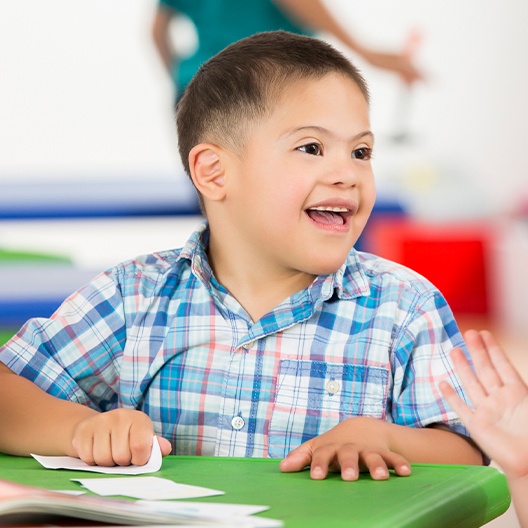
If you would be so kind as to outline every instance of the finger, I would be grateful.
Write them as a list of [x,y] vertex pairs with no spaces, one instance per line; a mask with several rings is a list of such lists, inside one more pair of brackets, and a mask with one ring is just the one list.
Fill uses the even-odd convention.
[[481,331],[480,334],[481,339],[485,346],[492,362],[503,382],[503,383],[516,385],[520,383],[524,385],[524,382],[518,372],[514,367],[492,334],[487,331]]
[[95,431],[93,438],[93,458],[96,465],[110,467],[115,465],[115,463],[112,454],[111,435],[109,430],[103,429]]
[[162,456],[166,456],[170,454],[172,450],[172,445],[169,440],[159,436],[157,437],[160,448],[162,455]]
[[399,476],[409,476],[411,473],[411,467],[409,462],[404,457],[397,453],[391,452],[382,455],[388,468],[393,469],[395,473]]
[[92,465],[96,465],[93,454],[93,427],[92,429],[93,418],[89,418],[85,420],[82,420],[76,427],[73,433],[72,440],[72,445],[77,457],[87,464]]
[[127,466],[131,464],[132,456],[129,444],[129,430],[127,427],[119,426],[114,426],[111,432],[110,440],[111,442],[111,454],[114,464],[121,466]]
[[366,452],[368,453],[363,453],[361,457],[363,464],[368,470],[371,476],[375,480],[387,480],[389,477],[389,471],[386,463],[380,453],[374,452]]
[[302,471],[305,467],[310,465],[312,461],[312,441],[309,441],[302,444],[297,448],[291,451],[280,463],[280,470],[283,472],[295,472]]
[[134,423],[130,429],[128,441],[129,443],[132,464],[140,466],[146,464],[150,458],[152,451],[152,446],[154,435],[153,427],[149,418],[148,422],[142,420],[138,423]]
[[341,473],[342,479],[346,481],[356,481],[359,477],[359,456],[356,448],[352,445],[348,445],[338,451],[337,457]]
[[319,480],[326,478],[331,465],[334,470],[340,469],[337,459],[336,447],[333,443],[316,448],[313,452],[310,470],[310,475],[312,479]]
[[491,360],[485,342],[482,338],[480,333],[474,330],[469,330],[464,335],[470,351],[476,373],[481,385],[488,394],[503,385],[502,381]]
[[465,402],[460,398],[451,385],[449,385],[445,380],[439,383],[439,388],[442,394],[450,406],[453,410],[459,417],[463,424],[467,426],[468,421],[470,420],[473,412]]
[[403,55],[409,59],[414,55],[415,55],[422,41],[422,35],[420,31],[416,29],[412,29],[407,35],[403,50]]
[[94,457],[93,450],[93,437],[91,434],[85,435],[77,433],[72,440],[72,444],[77,454],[78,458],[87,464],[92,466],[96,464]]
[[456,372],[467,394],[474,405],[478,405],[488,394],[477,377],[463,351],[458,348],[456,348],[451,351],[451,358],[455,367]]

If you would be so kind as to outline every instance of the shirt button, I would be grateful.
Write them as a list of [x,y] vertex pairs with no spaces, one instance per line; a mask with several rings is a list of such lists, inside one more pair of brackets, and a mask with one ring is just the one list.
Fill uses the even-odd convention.
[[232,418],[231,423],[232,427],[236,430],[239,430],[243,428],[245,424],[245,422],[243,418],[239,416],[236,416]]
[[326,385],[326,389],[328,393],[332,395],[337,393],[340,389],[340,383],[334,380],[330,380]]
[[243,347],[245,350],[249,350],[255,347],[256,341],[252,341],[243,345]]

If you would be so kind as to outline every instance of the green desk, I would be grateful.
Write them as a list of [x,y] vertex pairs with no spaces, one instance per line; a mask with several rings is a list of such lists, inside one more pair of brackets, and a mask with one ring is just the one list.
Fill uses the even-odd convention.
[[[367,475],[362,475],[357,482],[343,482],[336,473],[321,481],[311,480],[307,471],[287,474],[279,473],[279,460],[263,459],[188,457],[169,456],[164,458],[161,471],[153,474],[182,483],[208,487],[225,491],[225,495],[195,500],[248,504],[259,504],[271,506],[269,510],[258,515],[283,520],[286,528],[303,527],[331,528],[348,527],[384,528],[411,527],[429,528],[442,527],[475,527],[483,525],[506,511],[511,501],[504,476],[493,467],[414,465],[411,477],[392,477],[387,481],[374,481]],[[0,454],[0,478],[49,489],[79,489],[79,484],[70,482],[71,478],[98,477],[102,475],[62,470],[46,470],[31,458],[12,457]]]

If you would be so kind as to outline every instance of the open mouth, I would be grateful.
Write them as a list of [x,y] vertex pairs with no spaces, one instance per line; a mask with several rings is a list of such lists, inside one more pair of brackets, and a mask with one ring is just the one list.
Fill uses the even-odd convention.
[[307,215],[315,222],[327,226],[343,226],[348,222],[348,218],[353,214],[350,209],[343,207],[334,207],[318,206],[306,210]]

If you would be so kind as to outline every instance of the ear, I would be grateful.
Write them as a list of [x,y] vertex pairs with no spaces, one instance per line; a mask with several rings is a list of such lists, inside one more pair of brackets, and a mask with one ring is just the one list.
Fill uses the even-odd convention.
[[189,165],[192,179],[196,188],[203,197],[215,201],[219,201],[223,199],[225,195],[224,178],[225,173],[222,161],[222,150],[215,145],[202,143],[197,145],[192,148],[189,154]]

